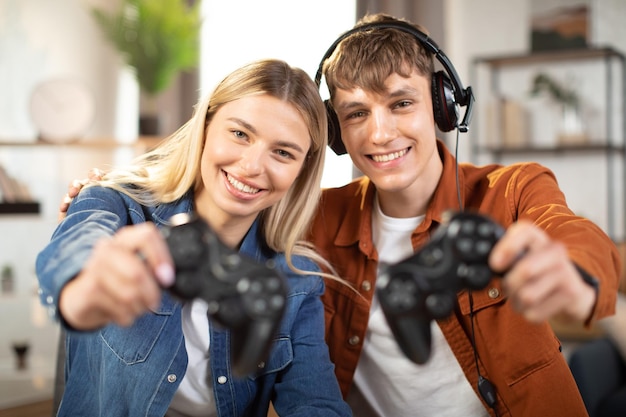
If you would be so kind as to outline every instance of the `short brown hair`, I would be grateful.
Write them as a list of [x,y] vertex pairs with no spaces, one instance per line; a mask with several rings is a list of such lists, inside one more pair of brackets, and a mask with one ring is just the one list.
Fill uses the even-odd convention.
[[[384,90],[384,82],[392,74],[396,73],[404,77],[409,77],[414,69],[420,74],[428,77],[429,81],[434,71],[434,57],[416,37],[405,31],[392,28],[373,28],[355,32],[348,36],[340,42],[332,54],[323,64],[323,71],[332,101],[336,89],[350,89],[356,87],[380,93]],[[373,23],[392,23],[400,21],[410,24],[423,33],[428,34],[422,27],[386,14],[380,13],[365,16],[356,23],[354,29]]]

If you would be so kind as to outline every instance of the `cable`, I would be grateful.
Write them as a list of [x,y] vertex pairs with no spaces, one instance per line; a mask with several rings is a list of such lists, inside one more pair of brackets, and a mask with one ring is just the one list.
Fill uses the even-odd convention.
[[478,377],[477,388],[484,401],[493,409],[496,417],[498,417],[498,413],[495,407],[496,401],[497,399],[495,386],[486,378],[480,373],[479,362],[479,358],[475,343],[475,330],[474,321],[473,298],[472,290],[468,290],[470,309],[471,338],[471,342],[474,355],[474,359]]
[[455,155],[455,166],[456,184],[457,196],[459,208],[460,211],[463,211],[464,209],[461,199],[460,185],[459,174],[459,164],[458,160],[459,156],[458,152],[459,146],[459,141],[460,131],[457,127],[456,132]]

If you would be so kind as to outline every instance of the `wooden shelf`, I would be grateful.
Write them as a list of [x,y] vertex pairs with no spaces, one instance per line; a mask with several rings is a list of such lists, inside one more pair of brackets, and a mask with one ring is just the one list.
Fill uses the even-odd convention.
[[614,57],[624,61],[624,56],[620,52],[613,48],[609,47],[593,47],[595,48],[557,50],[553,51],[537,52],[528,54],[510,55],[487,57],[482,57],[475,59],[475,63],[482,63],[487,64],[493,67],[500,67],[518,65],[564,61],[595,59],[606,57]]
[[15,203],[0,202],[0,215],[7,214],[40,214],[40,202],[13,202]]
[[513,147],[493,146],[478,146],[474,149],[479,152],[486,152],[496,154],[511,154],[534,153],[549,153],[551,154],[567,152],[625,152],[624,146],[603,144],[563,144],[561,145],[546,147],[541,147],[529,145]]
[[123,147],[135,147],[143,149],[148,149],[153,147],[161,141],[162,137],[144,136],[140,136],[135,142],[129,143],[121,143],[109,138],[98,138],[79,140],[63,144],[59,144],[38,140],[40,141],[18,141],[4,138],[0,138],[0,147],[44,147],[67,148],[92,148],[111,149]]

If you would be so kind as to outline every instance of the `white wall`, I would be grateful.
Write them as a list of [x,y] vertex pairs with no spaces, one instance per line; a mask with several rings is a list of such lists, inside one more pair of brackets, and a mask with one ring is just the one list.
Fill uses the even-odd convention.
[[[323,55],[338,35],[352,27],[355,22],[355,0],[319,0],[306,4],[298,1],[286,0],[274,0],[264,1],[252,0],[212,1],[204,0],[203,5],[204,26],[202,40],[200,83],[202,93],[207,94],[227,73],[244,64],[255,59],[268,58],[276,58],[283,59],[292,65],[303,69],[313,78]],[[328,149],[322,185],[326,187],[342,185],[348,182],[352,175],[352,164],[348,155],[338,156]],[[326,93],[323,85],[322,94]]]
[[34,86],[45,80],[58,77],[69,77],[78,79],[87,85],[96,100],[96,114],[93,124],[85,136],[87,140],[91,138],[118,137],[125,141],[137,137],[138,90],[132,74],[123,73],[121,61],[114,49],[106,42],[90,14],[91,6],[110,10],[120,0],[1,0],[0,8],[0,140],[33,142],[38,135],[29,115],[29,99]]

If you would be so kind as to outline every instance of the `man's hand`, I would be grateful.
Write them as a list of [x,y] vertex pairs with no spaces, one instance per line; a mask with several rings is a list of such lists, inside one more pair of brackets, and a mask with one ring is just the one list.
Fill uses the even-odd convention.
[[58,221],[62,221],[65,217],[69,208],[71,202],[73,198],[77,196],[80,191],[88,182],[93,181],[97,181],[102,179],[103,173],[95,167],[94,169],[90,170],[88,174],[88,178],[80,180],[76,179],[71,182],[68,187],[68,192],[63,198],[59,206]]
[[573,320],[583,322],[590,318],[595,304],[597,295],[595,289],[583,281],[575,266],[569,258],[566,248],[562,243],[551,240],[545,231],[528,221],[519,221],[508,228],[505,234],[496,245],[491,254],[489,262],[491,268],[496,271],[508,271],[504,277],[503,286],[514,308],[531,322],[540,322],[553,318],[567,322]]
[[100,240],[94,247],[93,251],[82,271],[63,288],[59,300],[59,310],[63,318],[69,325],[78,330],[92,330],[108,324],[112,322],[122,326],[130,326],[137,317],[149,310],[156,310],[159,306],[161,298],[161,287],[170,287],[174,280],[174,269],[172,260],[164,238],[153,223],[144,223],[139,225],[127,226],[119,230],[113,237]]

